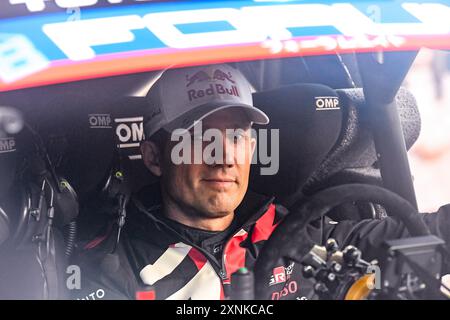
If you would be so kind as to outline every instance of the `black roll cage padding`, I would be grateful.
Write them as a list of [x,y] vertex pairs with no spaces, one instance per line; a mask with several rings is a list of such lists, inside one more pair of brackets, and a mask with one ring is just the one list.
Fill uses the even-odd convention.
[[298,262],[298,257],[302,257],[309,252],[315,243],[310,238],[305,231],[307,226],[310,222],[321,218],[333,208],[343,203],[354,201],[366,201],[383,205],[393,217],[397,217],[405,225],[411,236],[421,236],[432,234],[426,224],[421,220],[420,216],[410,202],[404,199],[397,194],[389,190],[377,186],[362,184],[347,184],[323,190],[317,193],[288,215],[275,230],[263,248],[255,265],[255,291],[257,299],[270,299],[265,292],[267,279],[266,278],[270,273],[272,267],[278,263],[281,258],[289,257]]
[[366,103],[370,114],[369,119],[384,187],[398,194],[408,201],[417,209],[417,204],[412,177],[407,156],[407,151],[396,104],[395,97],[418,52],[419,51],[405,51],[403,52],[388,52],[362,53],[357,55],[358,68],[361,76]]

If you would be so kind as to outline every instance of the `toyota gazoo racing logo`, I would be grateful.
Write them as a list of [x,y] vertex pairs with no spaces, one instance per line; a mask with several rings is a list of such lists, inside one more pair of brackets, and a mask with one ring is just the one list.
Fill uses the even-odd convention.
[[[299,286],[296,280],[291,278],[291,277],[295,263],[293,262],[287,267],[282,266],[276,267],[273,269],[270,281],[269,286],[272,286],[278,284],[283,284],[282,290],[272,292],[271,300],[279,300],[284,298],[284,297],[296,294],[299,290]],[[303,299],[298,297],[297,299]]]
[[280,266],[273,269],[269,284],[269,286],[275,285],[280,283],[284,283],[288,281],[293,271],[294,265],[296,263],[291,263],[288,267]]
[[205,71],[198,71],[191,75],[186,75],[186,86],[187,88],[191,87],[194,83],[209,83],[209,86],[203,89],[188,89],[187,94],[190,101],[207,96],[214,95],[224,95],[222,94],[230,95],[238,97],[240,96],[237,86],[234,85],[235,83],[230,72],[226,73],[219,69],[215,69],[211,76]]
[[285,268],[284,266],[280,266],[275,268],[274,267],[269,285],[273,285],[275,284],[282,283],[286,282],[286,273]]

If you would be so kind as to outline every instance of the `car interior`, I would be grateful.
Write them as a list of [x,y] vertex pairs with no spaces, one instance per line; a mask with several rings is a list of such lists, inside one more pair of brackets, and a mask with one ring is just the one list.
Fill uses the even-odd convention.
[[[13,144],[12,151],[0,154],[0,256],[9,258],[0,260],[0,284],[0,299],[65,299],[66,268],[90,240],[101,235],[121,219],[125,219],[124,201],[158,180],[144,167],[138,145],[144,138],[142,122],[145,118],[146,92],[161,71],[140,73],[5,92],[0,97],[0,105],[16,108],[23,117],[25,125],[20,133],[1,138]],[[259,163],[252,166],[249,189],[262,194],[275,196],[277,201],[289,209],[295,208],[320,190],[349,183],[361,183],[382,186],[383,182],[376,153],[356,54],[330,54],[330,55],[229,62],[246,76],[254,88],[254,105],[263,110],[270,118],[269,129],[279,129],[280,141],[280,167],[276,175],[260,175],[260,169],[266,165]],[[419,136],[421,124],[419,111],[413,93],[402,87],[395,96],[406,147],[411,148]],[[387,214],[384,207],[376,203],[362,201],[344,204],[333,209],[327,215],[334,220],[383,219]],[[316,97],[339,97],[339,106],[325,111],[316,112]]]

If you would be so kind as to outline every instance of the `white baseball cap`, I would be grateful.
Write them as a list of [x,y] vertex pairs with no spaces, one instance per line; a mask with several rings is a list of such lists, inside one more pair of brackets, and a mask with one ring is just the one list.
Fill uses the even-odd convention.
[[149,109],[144,120],[145,133],[148,138],[162,128],[170,132],[178,128],[189,130],[198,121],[217,111],[232,107],[239,107],[247,114],[249,121],[259,124],[267,124],[270,120],[264,112],[253,106],[252,94],[250,85],[240,71],[226,64],[222,64],[178,69],[172,69],[166,70],[150,89],[147,95]]

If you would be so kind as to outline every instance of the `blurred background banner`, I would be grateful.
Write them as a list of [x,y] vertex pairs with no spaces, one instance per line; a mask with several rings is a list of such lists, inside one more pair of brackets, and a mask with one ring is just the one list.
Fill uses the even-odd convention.
[[418,140],[409,152],[409,158],[412,172],[414,176],[414,182],[419,209],[423,212],[435,211],[442,205],[448,203],[450,198],[450,71],[450,54],[446,51],[423,49],[419,54],[404,83],[414,94],[417,100],[422,120],[422,129]]
[[164,69],[172,65],[192,65],[280,57],[305,56],[339,52],[343,53],[379,50],[413,50],[421,47],[450,49],[450,0],[432,0],[416,3],[405,1],[350,1],[345,3],[328,1],[313,3],[302,1],[187,1],[165,2],[154,1],[40,0],[8,0],[1,2],[0,7],[3,16],[0,20],[0,91],[5,91],[57,83]]

